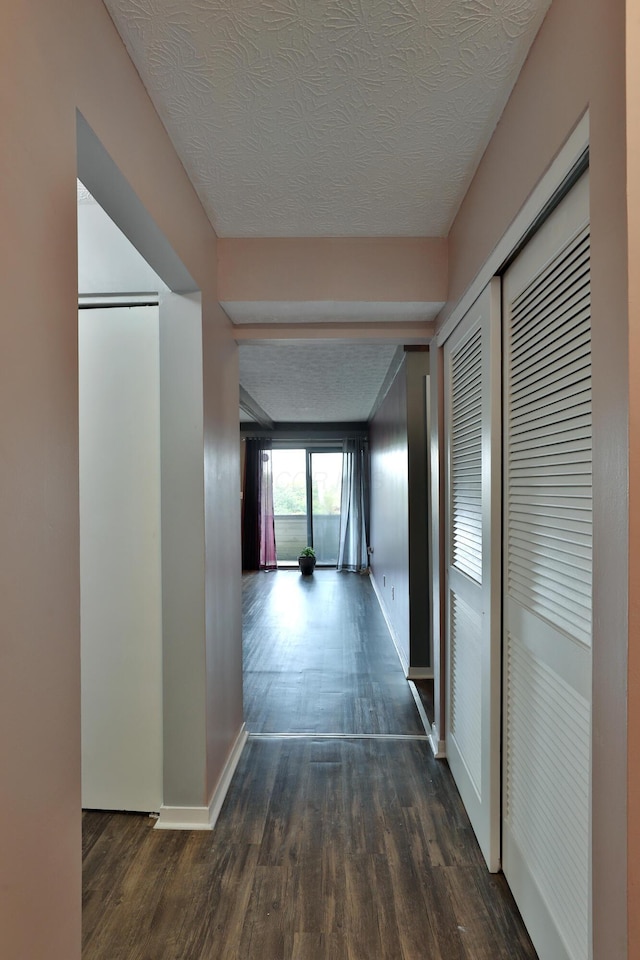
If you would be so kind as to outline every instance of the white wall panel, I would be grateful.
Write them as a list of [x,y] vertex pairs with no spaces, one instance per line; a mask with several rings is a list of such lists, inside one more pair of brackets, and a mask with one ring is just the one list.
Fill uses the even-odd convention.
[[163,800],[162,640],[160,510],[160,455],[158,309],[141,307],[79,311],[80,536],[81,582],[82,804],[88,808],[158,811]]

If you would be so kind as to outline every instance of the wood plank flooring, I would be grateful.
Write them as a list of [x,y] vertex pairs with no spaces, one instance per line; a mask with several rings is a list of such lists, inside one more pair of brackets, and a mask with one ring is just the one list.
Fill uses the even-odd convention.
[[432,678],[425,680],[416,680],[414,683],[427,717],[430,727],[433,723],[435,718],[434,699],[434,682]]
[[281,570],[271,573],[253,573],[243,576],[244,682],[245,719],[250,732],[272,732],[424,734],[424,730],[368,577],[317,569],[312,577],[302,577],[297,570]]
[[[356,739],[366,733],[422,733],[409,688],[379,674],[400,670],[390,639],[378,634],[376,601],[367,609],[368,580],[324,571],[312,587],[286,582],[279,574],[255,574],[244,581],[247,658],[246,711],[258,738],[249,738],[214,832],[153,831],[153,819],[134,815],[85,812],[83,820],[84,903],[83,960],[535,960],[535,955],[503,876],[488,874],[446,763],[435,761],[425,740]],[[287,733],[276,724],[284,722],[309,736],[260,738],[260,733]],[[337,615],[336,605],[349,607],[352,627]],[[355,739],[327,739],[318,733],[351,734]],[[399,710],[377,702],[377,696],[390,696]],[[287,606],[290,632],[276,611]]]

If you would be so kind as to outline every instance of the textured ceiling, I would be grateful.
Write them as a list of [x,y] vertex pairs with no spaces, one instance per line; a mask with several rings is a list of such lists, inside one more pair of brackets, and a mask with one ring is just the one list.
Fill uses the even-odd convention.
[[445,236],[551,0],[104,0],[214,226],[221,236]]
[[239,349],[241,383],[248,393],[269,416],[273,421],[310,422],[364,421],[369,417],[396,350],[393,345],[330,344],[317,343],[280,345],[271,344],[243,345]]
[[82,184],[80,180],[77,180],[77,203],[79,204],[83,203],[90,204],[95,204],[96,202],[94,198],[87,188]]
[[344,302],[336,301],[244,301],[242,302],[222,302],[221,305],[234,324],[285,323],[359,322],[366,323],[391,322],[428,322],[434,320],[444,303],[386,302],[382,303],[353,301]]

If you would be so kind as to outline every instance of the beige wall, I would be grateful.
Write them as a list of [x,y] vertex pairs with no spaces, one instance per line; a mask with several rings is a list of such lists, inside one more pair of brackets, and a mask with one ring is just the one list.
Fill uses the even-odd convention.
[[205,571],[204,567],[203,384],[196,372],[202,367],[202,312],[199,294],[185,296],[169,293],[161,296],[159,316],[161,472],[162,525],[161,538],[162,580],[163,779],[163,805],[168,806],[203,806],[206,802],[206,729],[204,721],[208,689],[205,679]]
[[374,552],[370,559],[371,572],[395,635],[395,640],[406,666],[410,665],[409,552],[409,494],[407,396],[407,357],[406,354],[393,382],[369,426],[370,453],[371,459],[370,542]]
[[[29,1],[4,6],[0,15],[1,192],[0,249],[4,303],[0,355],[0,445],[3,467],[0,473],[0,644],[0,719],[2,732],[0,816],[4,825],[0,877],[0,955],[31,960],[73,960],[80,957],[80,724],[76,200],[76,107],[80,110],[202,289],[206,334],[204,339],[207,548],[207,671],[209,707],[208,754],[207,787],[217,780],[220,761],[228,751],[240,720],[238,563],[213,543],[217,536],[237,540],[238,495],[237,384],[234,379],[235,350],[215,299],[215,236],[100,0]],[[225,518],[219,530],[210,521],[219,514]]]
[[354,238],[238,239],[218,240],[220,299],[224,301],[410,301],[445,301],[447,294],[447,240],[440,238]]
[[[640,956],[637,932],[627,951],[626,829],[626,689],[628,597],[627,530],[628,319],[625,172],[624,1],[620,0],[554,0],[449,236],[450,298],[447,315],[468,287],[587,107],[590,111],[592,256],[594,471],[594,538],[593,863],[594,960]],[[640,815],[637,803],[629,806],[630,853],[637,849]],[[637,623],[631,622],[635,632],[629,634],[631,656],[638,642]],[[631,856],[630,897],[635,895],[635,858]],[[630,769],[636,768],[638,752],[629,752]],[[629,916],[637,915],[637,901],[629,901]]]
[[206,665],[207,687],[216,693],[207,697],[207,801],[218,782],[222,767],[243,720],[241,627],[239,621],[241,605],[241,567],[238,394],[238,352],[227,331],[218,324],[216,311],[210,310],[204,314],[203,345],[205,432],[205,545],[206,567],[205,595],[206,627]]
[[629,293],[629,402],[630,412],[629,435],[630,444],[629,475],[630,502],[629,507],[629,539],[632,546],[629,568],[630,599],[629,606],[628,723],[628,753],[629,757],[628,808],[637,815],[630,818],[628,838],[629,926],[630,957],[640,957],[640,818],[637,814],[640,809],[640,633],[640,551],[637,546],[640,542],[640,271],[640,131],[640,9],[636,0],[627,0],[627,89],[634,92],[627,99],[627,174]]
[[[72,960],[80,956],[80,782],[77,355],[75,201],[75,108],[80,109],[203,291],[205,392],[207,611],[207,677],[218,695],[208,699],[207,723],[222,735],[208,738],[207,788],[211,788],[241,712],[237,642],[239,637],[236,527],[238,462],[235,354],[217,306],[214,282],[215,237],[100,0],[27,0],[4,6],[0,18],[1,189],[0,250],[4,294],[0,378],[0,528],[0,630],[1,818],[5,827],[0,872],[0,955],[33,959]],[[637,901],[640,830],[637,741],[640,719],[638,684],[631,684],[629,704],[629,847],[630,945],[626,952],[627,636],[632,680],[638,673],[638,618],[637,599],[638,483],[631,486],[631,568],[627,563],[627,488],[628,382],[638,383],[636,281],[627,282],[627,265],[637,249],[637,210],[632,207],[630,247],[627,251],[626,160],[630,162],[629,205],[637,199],[637,118],[633,101],[628,152],[625,140],[625,0],[555,0],[450,235],[451,303],[461,296],[586,107],[590,107],[594,346],[594,665],[594,919],[596,960],[640,956]],[[631,1],[629,83],[637,90],[638,13]],[[632,481],[637,477],[638,426],[634,415],[630,427]],[[628,576],[634,585],[629,634]]]

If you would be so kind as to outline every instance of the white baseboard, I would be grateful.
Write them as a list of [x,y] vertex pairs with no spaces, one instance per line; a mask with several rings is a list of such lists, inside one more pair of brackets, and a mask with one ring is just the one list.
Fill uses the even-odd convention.
[[446,759],[446,742],[439,739],[439,733],[435,723],[431,725],[431,730],[429,734],[429,740],[435,759]]
[[415,667],[411,666],[408,671],[407,679],[414,680],[433,679],[434,676],[433,669],[429,667]]
[[404,673],[406,678],[408,676],[409,666],[406,656],[402,651],[396,631],[390,617],[383,598],[374,576],[370,571],[370,580],[379,603],[380,608],[392,639]]
[[243,723],[208,805],[199,807],[173,806],[161,806],[158,819],[155,824],[154,829],[196,830],[212,830],[215,825],[248,736],[245,723]]
[[370,580],[392,639],[404,673],[405,677],[410,680],[433,679],[433,669],[429,667],[413,667],[409,665],[406,655],[401,647],[397,633],[392,622],[383,597],[372,572],[370,572]]
[[217,785],[209,802],[209,806],[211,829],[215,826],[234,774],[243,750],[248,738],[248,733],[245,722],[243,723]]
[[169,806],[161,805],[158,818],[153,828],[159,830],[165,829],[184,830],[199,830],[208,831],[212,829],[209,817],[209,806],[196,807],[176,806]]

